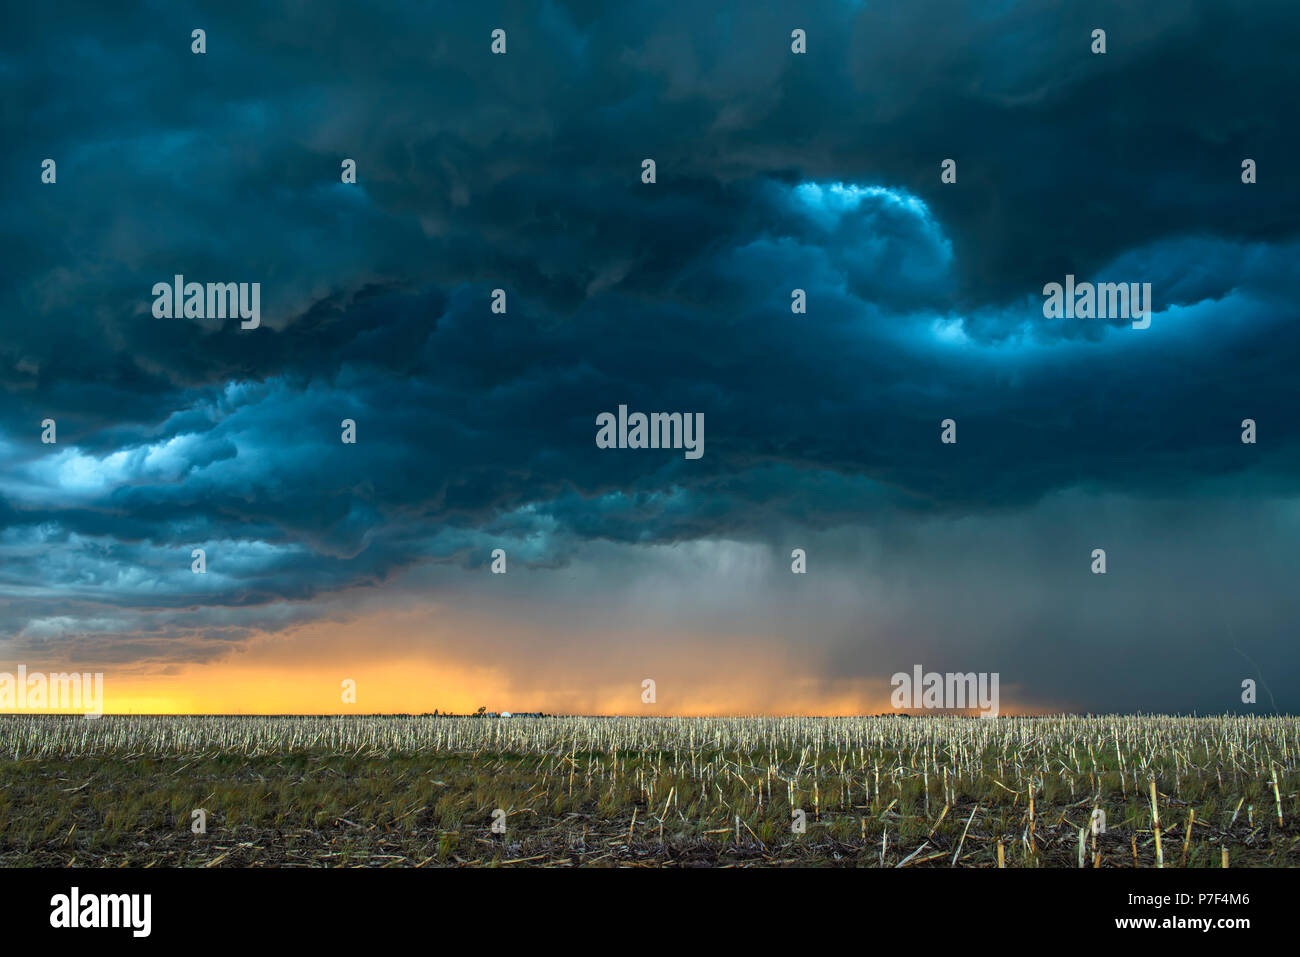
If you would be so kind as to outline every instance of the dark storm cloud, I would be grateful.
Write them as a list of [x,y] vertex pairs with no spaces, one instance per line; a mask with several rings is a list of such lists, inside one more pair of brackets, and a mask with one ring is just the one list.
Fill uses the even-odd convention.
[[[1136,496],[1294,495],[1300,467],[1292,371],[1300,352],[1295,261],[1300,193],[1289,185],[1297,17],[1287,5],[1102,4],[1084,14],[1044,3],[986,7],[930,2],[880,9],[836,1],[799,9],[574,5],[290,7],[275,13],[163,4],[128,13],[66,3],[18,9],[0,49],[4,247],[0,357],[0,543],[10,604],[1,629],[29,640],[129,634],[192,655],[207,627],[236,641],[248,628],[285,626],[284,606],[355,585],[380,585],[415,563],[477,563],[500,542],[526,562],[555,566],[592,541],[671,542],[720,536],[761,541],[778,526],[890,525],[900,515],[1007,514],[1072,485]],[[1066,276],[1152,283],[1157,314],[1149,331],[1096,320],[1043,320],[1041,288]],[[262,282],[263,327],[153,318],[151,287],[178,272],[189,280]],[[703,411],[706,456],[597,450],[594,417],[623,403],[639,411]],[[1242,418],[1256,418],[1267,441],[1244,447],[1237,439]],[[192,547],[213,553],[211,578],[189,574]],[[489,56],[488,33],[506,27],[510,53]],[[959,420],[959,445],[938,443],[939,421]],[[59,446],[38,443],[43,418],[58,419]],[[487,312],[494,287],[510,293],[508,316]],[[789,54],[791,28],[808,30],[809,54]],[[358,161],[358,185],[338,183],[342,157]],[[43,157],[58,159],[58,185],[38,182]],[[1093,27],[1108,30],[1108,54],[1087,52]],[[341,419],[357,420],[358,446],[338,442]],[[790,314],[792,288],[808,291],[808,316]],[[208,30],[208,54],[188,52],[193,27]],[[1259,184],[1240,183],[1240,161],[1259,161]],[[939,162],[957,159],[958,184],[940,184]],[[642,158],[657,159],[658,183],[639,182]]]

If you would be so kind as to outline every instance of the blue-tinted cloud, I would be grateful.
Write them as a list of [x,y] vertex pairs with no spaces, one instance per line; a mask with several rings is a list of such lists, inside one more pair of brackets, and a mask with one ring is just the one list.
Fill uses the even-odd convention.
[[[516,5],[432,12],[417,4],[240,14],[221,6],[148,8],[126,15],[86,5],[22,9],[0,45],[4,261],[0,298],[0,633],[23,644],[81,644],[120,658],[205,658],[253,633],[333,614],[350,592],[400,587],[422,568],[481,568],[493,546],[540,570],[580,565],[608,546],[635,576],[636,548],[825,536],[837,571],[853,568],[852,533],[875,541],[915,583],[939,574],[942,562],[908,537],[909,523],[974,522],[1002,538],[987,560],[996,564],[1039,532],[1017,520],[1060,498],[1085,528],[1107,526],[1099,501],[1183,503],[1178,522],[1205,522],[1203,582],[1216,575],[1210,532],[1239,499],[1290,515],[1300,470],[1295,397],[1298,195],[1285,178],[1296,135],[1286,116],[1296,83],[1293,10],[1270,2],[1242,17],[1226,4],[1107,5],[1086,14],[1035,2],[980,10],[931,1],[892,11],[830,1],[797,12],[766,4],[721,16],[695,6]],[[597,449],[594,416],[618,407],[704,413],[706,455]],[[261,282],[263,326],[152,317],[152,287],[180,272],[193,281]],[[1152,328],[1134,331],[1126,320],[1044,320],[1041,287],[1065,278],[1152,283]],[[1190,587],[1182,580],[1098,600],[1149,619]],[[488,54],[489,30],[508,28],[509,55]],[[810,631],[841,649],[832,627],[811,610]],[[1092,27],[1109,30],[1107,56],[1087,52]],[[809,54],[789,54],[791,27],[808,30]],[[1062,579],[1041,571],[1039,595],[1055,602]],[[208,30],[208,54],[188,52],[192,27]],[[58,184],[39,183],[39,161],[57,158]],[[959,444],[939,443],[939,422],[958,420]],[[190,573],[192,548],[210,552],[208,575]],[[1027,611],[1004,627],[1025,636],[1039,626]],[[1260,443],[1240,443],[1241,419],[1257,420]],[[358,184],[338,181],[342,158],[357,160]],[[1259,162],[1259,183],[1240,182],[1243,157]],[[489,312],[492,289],[507,290],[508,314]],[[958,183],[940,183],[942,159],[957,159]],[[338,441],[343,418],[357,422],[357,445]],[[656,184],[639,181],[643,157],[658,161]],[[58,445],[39,442],[45,418],[57,420]],[[807,292],[807,314],[790,312],[794,288]]]

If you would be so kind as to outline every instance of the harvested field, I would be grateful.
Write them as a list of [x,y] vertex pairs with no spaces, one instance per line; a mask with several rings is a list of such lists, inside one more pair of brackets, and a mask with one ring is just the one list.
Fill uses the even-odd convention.
[[[1296,767],[1300,720],[1288,717],[875,717],[853,718],[100,717],[0,716],[0,865],[167,866],[744,866],[999,867],[1222,867],[1267,866],[1293,865],[1300,840],[1300,779]],[[201,809],[205,833],[194,832]]]

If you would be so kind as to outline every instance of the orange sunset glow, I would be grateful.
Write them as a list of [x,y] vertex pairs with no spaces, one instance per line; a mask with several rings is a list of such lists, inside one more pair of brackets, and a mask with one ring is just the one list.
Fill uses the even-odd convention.
[[[772,636],[702,636],[697,639],[652,639],[629,631],[626,642],[610,642],[604,660],[596,660],[570,637],[566,655],[511,653],[508,648],[564,648],[563,638],[516,622],[491,625],[471,617],[431,624],[424,609],[375,614],[364,620],[306,626],[285,634],[262,636],[229,653],[201,663],[119,665],[81,661],[28,663],[28,671],[103,671],[105,714],[304,714],[472,712],[478,708],[554,713],[671,715],[780,714],[845,715],[891,713],[889,677],[830,680],[798,671],[798,658],[784,653]],[[641,681],[648,676],[656,682],[656,702],[641,701]],[[356,703],[343,701],[343,682],[355,681]],[[1008,690],[1003,693],[1002,714],[1019,713]],[[474,645],[453,640],[461,629],[480,636]]]

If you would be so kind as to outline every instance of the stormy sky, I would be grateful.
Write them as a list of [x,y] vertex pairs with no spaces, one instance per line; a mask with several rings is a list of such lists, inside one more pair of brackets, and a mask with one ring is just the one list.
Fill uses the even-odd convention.
[[[1291,3],[809,3],[205,4],[27,4],[9,11],[0,50],[0,666],[103,669],[109,708],[337,712],[340,679],[358,679],[358,710],[494,709],[655,713],[885,711],[894,671],[999,672],[1003,710],[1222,712],[1300,709],[1300,400],[1300,191],[1295,183],[1298,14]],[[628,410],[703,414],[705,451],[598,448],[596,416]],[[154,317],[154,283],[260,282],[262,322]],[[1151,283],[1152,320],[1043,317],[1043,286],[1082,281]],[[1246,678],[1259,683],[1257,704],[1241,703]],[[791,312],[791,290],[806,291],[807,313]],[[794,548],[806,551],[807,574],[791,573]],[[940,442],[942,420],[955,420],[957,443]],[[341,442],[341,420],[356,421],[356,443]],[[806,31],[807,53],[792,53],[792,30]]]

